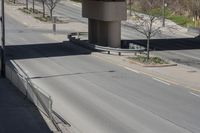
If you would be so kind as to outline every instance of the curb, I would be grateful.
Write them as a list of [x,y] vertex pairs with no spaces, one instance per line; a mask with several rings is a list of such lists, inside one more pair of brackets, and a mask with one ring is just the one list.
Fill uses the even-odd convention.
[[150,64],[145,64],[135,61],[129,59],[125,59],[127,62],[138,65],[144,67],[166,67],[177,66],[177,64],[176,63],[164,64],[154,64],[156,65]]

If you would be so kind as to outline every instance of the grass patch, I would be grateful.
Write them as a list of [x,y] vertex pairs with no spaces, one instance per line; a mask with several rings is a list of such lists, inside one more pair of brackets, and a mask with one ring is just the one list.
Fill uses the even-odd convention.
[[188,17],[176,15],[170,15],[172,16],[167,16],[167,19],[171,20],[177,24],[182,26],[187,27],[189,25],[195,25],[193,23],[195,22],[191,21],[193,20]]
[[[166,18],[172,21],[181,26],[185,27],[192,26],[190,27],[195,27],[195,22],[193,22],[192,18],[187,16],[175,14],[174,12],[168,9],[167,10],[166,8],[165,13]],[[148,12],[150,14],[148,15],[158,16],[162,16],[162,9],[158,8],[157,9],[153,9]],[[136,11],[141,12],[143,11],[140,9]]]
[[158,57],[150,57],[148,60],[146,56],[143,56],[139,55],[141,56],[132,57],[128,57],[128,59],[136,61],[143,64],[148,64],[152,65],[161,64],[170,64],[168,62]]
[[34,18],[39,20],[43,22],[50,22],[51,21],[50,16],[43,17],[41,16],[34,16]]
[[50,22],[51,21],[50,16],[47,16],[43,17],[43,13],[40,11],[36,9],[35,8],[33,13],[33,8],[26,9],[28,8],[25,7],[23,8],[19,8],[19,10],[27,14],[29,14],[33,16],[34,18],[44,22]]

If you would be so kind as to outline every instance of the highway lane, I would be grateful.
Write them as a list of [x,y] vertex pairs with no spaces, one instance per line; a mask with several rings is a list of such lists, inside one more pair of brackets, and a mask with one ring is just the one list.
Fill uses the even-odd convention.
[[[84,49],[71,44],[66,45],[52,44],[48,42],[55,42],[38,33],[32,32],[33,33],[19,32],[21,33],[13,32],[10,29],[7,34],[7,51],[8,56],[22,67],[32,79],[32,81],[50,94],[54,100],[53,108],[75,127],[83,133],[131,133],[136,132],[141,133],[145,132],[152,133],[200,133],[200,116],[199,112],[200,108],[200,101],[199,97],[192,95],[188,89],[170,84],[166,84],[150,77],[147,77],[141,74],[134,73],[122,67],[108,63],[90,55],[90,51]],[[20,24],[11,18],[7,17],[7,28],[14,24],[17,31],[18,30],[26,31],[26,27]],[[40,44],[45,42],[45,44]]]

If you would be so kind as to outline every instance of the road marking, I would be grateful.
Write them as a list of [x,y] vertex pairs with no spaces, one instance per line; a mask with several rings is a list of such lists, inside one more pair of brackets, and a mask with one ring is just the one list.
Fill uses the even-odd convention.
[[192,92],[189,93],[195,96],[200,98],[200,95],[196,94]]
[[169,83],[175,85],[179,85],[179,84],[173,81],[171,81],[166,79],[160,78],[162,77],[157,77],[152,74],[147,74],[149,73],[142,72],[142,74],[143,74],[150,77],[158,79],[165,82],[169,84]]
[[[160,77],[156,77],[152,74],[149,74],[145,72],[134,70],[135,74],[136,73],[138,73],[143,74],[152,78],[154,78],[159,79],[159,80],[164,82],[165,84],[169,85],[173,84],[174,85],[180,86],[180,84],[173,81],[172,81],[165,79],[164,79]],[[92,54],[94,57],[99,58],[99,59],[110,63],[116,65],[116,63],[114,63],[111,61],[109,61],[111,60],[105,57],[99,57],[98,55]],[[134,69],[132,69],[121,64],[119,64],[117,65],[126,69],[128,68],[129,71],[131,69],[132,72],[133,70]]]
[[199,92],[200,94],[200,89],[198,89],[188,88],[192,91]]
[[24,25],[29,25],[25,22],[23,22]]
[[171,84],[167,82],[157,78],[153,77],[152,76],[153,79],[159,82],[163,83],[167,85],[171,85]]
[[196,56],[189,55],[185,53],[176,52],[178,53],[175,54],[177,54],[188,57],[195,59],[200,60],[200,58],[198,57],[194,57]]
[[80,5],[76,4],[73,3],[74,6],[81,7]]
[[132,69],[128,67],[123,67],[126,69],[139,74],[140,72],[136,70]]

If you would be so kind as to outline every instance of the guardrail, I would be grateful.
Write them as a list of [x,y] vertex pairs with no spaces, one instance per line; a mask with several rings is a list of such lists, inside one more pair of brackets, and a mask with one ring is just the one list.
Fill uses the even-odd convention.
[[188,27],[188,32],[193,33],[200,34],[200,28],[190,27]]
[[117,52],[120,57],[122,53],[135,53],[135,55],[138,53],[142,54],[141,53],[147,50],[143,47],[136,44],[131,43],[129,46],[129,49],[115,48],[110,47],[106,47],[102,46],[89,43],[86,41],[80,40],[80,35],[84,35],[87,33],[85,32],[74,32],[76,33],[72,33],[68,34],[68,37],[69,41],[79,45],[83,47],[88,48],[93,50],[102,51],[106,51],[109,55],[112,52]]
[[[62,132],[61,128],[58,126],[56,120],[53,115],[58,116],[58,114],[54,114],[56,113],[52,110],[52,106],[53,102],[51,96],[46,92],[33,83],[31,81],[29,77],[19,65],[14,61],[10,61],[10,62],[6,64],[6,77],[22,92],[29,100],[33,102],[35,106],[47,116],[48,116],[59,132]],[[69,126],[69,123],[68,124]]]

